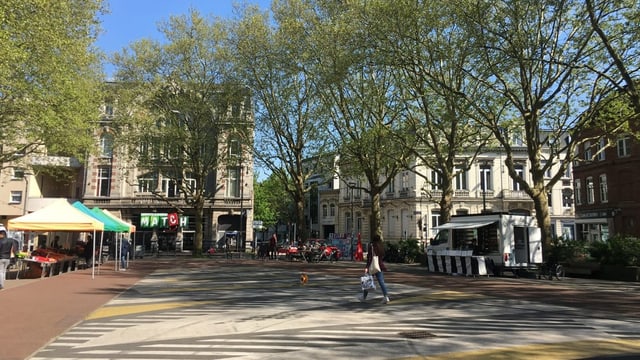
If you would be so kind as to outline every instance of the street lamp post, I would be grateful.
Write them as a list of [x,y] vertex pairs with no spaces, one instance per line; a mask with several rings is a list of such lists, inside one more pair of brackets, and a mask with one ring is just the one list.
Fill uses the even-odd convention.
[[353,244],[355,227],[354,206],[354,191],[355,183],[353,182],[349,182],[348,186],[349,186],[351,194],[350,193],[351,213],[351,229],[350,247],[351,259],[353,262],[354,258]]
[[244,239],[242,231],[243,231],[244,213],[243,215],[244,210],[243,203],[243,190],[244,186],[243,181],[243,168],[244,167],[240,166],[240,216],[240,220],[239,233],[237,241],[237,252],[239,252],[239,246],[241,241],[243,242],[243,246],[241,247],[244,247]]

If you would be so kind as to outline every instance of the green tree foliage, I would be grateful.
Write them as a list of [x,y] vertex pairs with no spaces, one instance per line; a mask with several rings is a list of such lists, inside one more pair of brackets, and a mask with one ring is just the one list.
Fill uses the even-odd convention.
[[396,70],[384,61],[383,55],[376,52],[376,40],[371,36],[372,14],[366,5],[359,2],[337,3],[327,2],[318,11],[318,22],[312,47],[308,50],[314,55],[316,79],[324,105],[330,114],[333,141],[339,155],[338,167],[343,181],[351,187],[370,194],[371,213],[369,234],[382,234],[380,195],[402,169],[406,169],[413,142],[412,132],[407,128],[405,106],[401,91],[396,82]]
[[313,72],[309,70],[309,30],[315,22],[305,1],[297,0],[286,0],[273,3],[273,19],[253,7],[247,8],[234,26],[234,61],[239,79],[250,88],[256,102],[256,137],[254,156],[257,164],[267,169],[277,179],[295,204],[295,217],[302,240],[306,239],[308,231],[304,216],[305,200],[313,184],[308,180],[311,176],[331,171],[331,167],[324,167],[328,162],[320,161],[329,150],[325,116],[320,105],[320,97],[312,82]]
[[604,241],[599,241],[592,244],[589,250],[592,257],[601,264],[629,266],[640,266],[640,239],[634,237],[622,235],[616,235]]
[[280,179],[276,175],[272,175],[261,182],[254,181],[254,219],[263,221],[263,225],[267,227],[272,227],[279,223],[284,223],[289,222],[293,215],[291,211],[294,207],[289,195],[282,186]]
[[32,0],[5,0],[0,3],[0,86],[0,136],[1,140],[0,161],[3,167],[15,165],[14,159],[42,155],[56,155],[83,158],[88,149],[96,148],[92,137],[92,128],[99,114],[99,106],[102,100],[100,88],[102,77],[98,53],[92,46],[98,31],[98,14],[103,11],[102,0],[60,0],[54,1]]
[[460,29],[454,6],[447,2],[399,0],[394,2],[382,1],[368,2],[367,6],[371,9],[370,28],[377,39],[377,51],[382,53],[389,65],[397,69],[397,88],[403,91],[408,126],[415,137],[415,142],[409,143],[416,159],[415,173],[439,190],[440,196],[431,198],[430,189],[422,189],[423,193],[439,205],[441,222],[445,223],[449,221],[453,205],[454,183],[456,176],[467,171],[491,134],[476,121],[473,107],[469,102],[475,98],[479,88],[469,75],[467,69],[476,66],[472,44],[473,39]]
[[[117,86],[115,91],[120,109],[116,124],[122,131],[117,139],[137,168],[146,169],[157,179],[165,179],[178,188],[183,199],[195,212],[195,226],[194,257],[202,254],[203,232],[204,207],[211,207],[213,197],[218,190],[218,182],[232,177],[239,192],[235,196],[241,196],[242,177],[247,169],[252,141],[252,118],[250,97],[247,90],[229,81],[230,68],[226,41],[228,37],[226,24],[220,21],[209,21],[193,10],[187,15],[172,17],[159,28],[168,41],[162,44],[146,40],[139,41],[115,57]],[[182,210],[161,192],[156,192],[157,196],[164,198],[170,206]]]
[[[467,69],[483,89],[472,99],[483,125],[492,132],[506,154],[505,164],[510,176],[532,199],[545,247],[549,247],[552,239],[548,195],[554,184],[561,180],[577,154],[575,150],[580,141],[586,140],[570,135],[581,132],[597,112],[602,98],[611,91],[610,84],[590,71],[601,58],[601,45],[593,40],[593,34],[582,1],[566,0],[554,0],[538,1],[504,0],[500,1],[481,1],[471,8],[467,2],[460,3],[460,12],[463,16],[464,31],[474,39],[474,50],[476,54],[476,67]],[[516,150],[524,148],[530,169],[526,172],[517,173],[516,166],[520,159]]]

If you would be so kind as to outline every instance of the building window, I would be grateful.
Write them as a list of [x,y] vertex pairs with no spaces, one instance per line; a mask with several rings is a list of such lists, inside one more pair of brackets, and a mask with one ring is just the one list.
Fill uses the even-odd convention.
[[13,168],[13,172],[12,179],[17,180],[21,180],[25,178],[25,169],[21,168]]
[[357,180],[354,188],[352,189],[353,199],[361,199],[362,197],[362,185],[360,180]]
[[563,224],[562,227],[562,236],[564,240],[574,240],[575,238],[575,229],[573,224]]
[[605,156],[606,140],[603,136],[602,138],[600,138],[598,143],[597,146],[597,152],[596,157],[598,161],[603,161],[605,160]]
[[98,168],[97,179],[97,196],[106,197],[110,196],[111,171],[111,167],[107,166],[102,166]]
[[162,180],[161,185],[161,190],[164,195],[168,197],[180,197],[183,188],[191,192],[196,189],[196,183],[195,179],[189,178],[182,180],[182,184],[172,179],[167,178]]
[[241,149],[240,142],[237,140],[230,140],[229,143],[229,155],[232,157],[236,157],[236,158],[241,156]]
[[603,203],[607,203],[608,201],[608,194],[607,179],[606,174],[603,174],[599,176],[600,197],[600,201]]
[[157,188],[157,178],[156,174],[152,173],[148,173],[138,177],[138,192],[143,193],[150,193],[154,192]]
[[409,177],[408,172],[403,172],[402,175],[402,187],[401,191],[408,191],[409,189]]
[[580,205],[582,204],[581,199],[581,183],[580,179],[575,179],[574,182],[574,187],[575,203],[576,205]]
[[562,204],[564,208],[571,208],[573,204],[573,190],[570,188],[563,188],[562,191]]
[[491,165],[486,165],[486,164],[480,166],[480,182],[481,190],[484,191],[489,190],[493,190],[491,175]]
[[113,148],[114,136],[110,133],[103,133],[100,138],[100,143],[101,157],[106,158],[112,158],[113,154]]
[[437,234],[438,230],[434,229],[440,225],[440,214],[438,209],[434,209],[431,214],[431,236],[433,237]]
[[326,204],[323,204],[322,207],[322,215],[323,217],[327,217],[328,215],[328,208]]
[[226,197],[240,198],[240,177],[241,167],[233,167],[228,169],[227,183],[226,190]]
[[456,190],[468,190],[468,175],[466,169],[465,171],[463,167],[456,167],[455,170],[456,174],[457,174],[455,179],[456,183]]
[[388,194],[392,194],[395,193],[395,179],[391,179],[387,187],[387,192]]
[[431,170],[431,190],[440,190],[442,187],[442,180],[440,174],[434,170]]
[[335,217],[336,212],[336,208],[335,204],[330,204],[330,215],[331,217]]
[[587,203],[592,205],[595,201],[595,195],[594,182],[592,177],[588,177],[586,180],[586,187]]
[[544,172],[544,178],[551,178],[552,176],[552,168],[553,164],[548,165],[549,163],[547,160],[543,159],[541,161],[541,169],[545,169]]
[[592,150],[590,141],[586,141],[584,144],[584,159],[585,161],[589,161],[593,160]]
[[108,102],[108,103],[105,104],[105,115],[108,117],[112,117],[114,114],[114,108],[113,104]]
[[9,203],[12,204],[17,204],[22,203],[22,191],[12,191],[11,190]]
[[[516,173],[521,179],[525,180],[524,165],[520,164],[515,164],[514,169]],[[514,179],[512,179],[513,184],[513,188],[511,188],[515,191],[519,191],[523,190],[521,187],[520,183],[519,183]]]
[[631,153],[631,141],[630,136],[626,135],[619,138],[618,137],[617,145],[617,149],[618,157],[626,157],[630,155]]

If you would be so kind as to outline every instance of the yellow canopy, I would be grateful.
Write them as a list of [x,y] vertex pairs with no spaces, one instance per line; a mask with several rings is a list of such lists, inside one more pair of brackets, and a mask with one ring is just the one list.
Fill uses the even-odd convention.
[[66,199],[59,199],[39,210],[23,216],[9,220],[7,227],[10,230],[38,231],[42,232],[49,231],[103,231],[104,227],[103,223],[73,207]]

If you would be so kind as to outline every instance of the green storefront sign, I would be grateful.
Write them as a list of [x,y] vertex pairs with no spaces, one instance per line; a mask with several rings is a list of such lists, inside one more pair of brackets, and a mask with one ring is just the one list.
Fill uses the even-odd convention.
[[[168,213],[140,213],[140,228],[146,229],[161,228],[168,228]],[[188,228],[188,216],[180,216],[180,228]]]

